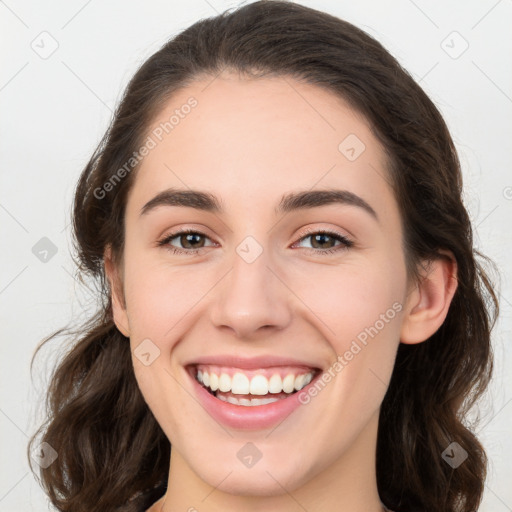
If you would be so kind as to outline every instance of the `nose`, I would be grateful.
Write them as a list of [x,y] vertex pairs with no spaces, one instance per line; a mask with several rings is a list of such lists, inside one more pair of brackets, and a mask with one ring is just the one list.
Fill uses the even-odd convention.
[[267,256],[267,252],[263,251],[256,260],[249,263],[242,257],[235,253],[231,270],[218,285],[216,298],[212,301],[210,310],[211,320],[217,329],[231,330],[239,338],[245,340],[257,339],[262,336],[268,336],[271,329],[280,330],[286,327],[291,321],[293,294],[283,281],[278,269]]

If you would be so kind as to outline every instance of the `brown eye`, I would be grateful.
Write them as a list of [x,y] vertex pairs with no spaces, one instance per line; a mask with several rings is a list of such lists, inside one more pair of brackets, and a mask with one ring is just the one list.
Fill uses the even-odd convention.
[[[354,243],[346,237],[339,233],[328,231],[319,231],[300,238],[300,242],[311,238],[311,248],[305,247],[305,248],[319,254],[331,254],[339,251],[348,249],[354,245]],[[337,245],[336,242],[340,242]]]
[[[197,243],[201,240],[197,240],[204,236],[199,233],[187,233],[183,234],[173,237],[178,238],[183,247],[186,248],[193,249],[199,246],[204,246]],[[203,242],[204,244],[204,239]]]
[[[174,253],[179,254],[194,254],[198,252],[202,249],[208,247],[205,243],[205,239],[210,239],[203,233],[192,230],[183,230],[166,236],[163,240],[158,242],[158,246],[164,247]],[[175,239],[178,243],[178,247],[171,243]]]

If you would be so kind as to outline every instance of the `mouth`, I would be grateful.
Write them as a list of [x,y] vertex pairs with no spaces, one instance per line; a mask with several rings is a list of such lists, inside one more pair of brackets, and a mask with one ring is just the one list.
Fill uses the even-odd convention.
[[320,368],[304,366],[280,366],[250,369],[207,364],[192,364],[187,366],[187,370],[192,378],[213,397],[222,402],[226,402],[233,405],[248,407],[258,407],[284,400],[297,393],[310,383],[321,372]]

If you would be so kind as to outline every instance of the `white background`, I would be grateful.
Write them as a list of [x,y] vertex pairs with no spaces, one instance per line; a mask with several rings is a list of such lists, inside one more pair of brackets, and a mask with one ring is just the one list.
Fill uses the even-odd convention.
[[[0,284],[1,365],[0,380],[0,512],[46,510],[46,499],[29,471],[25,454],[27,441],[37,424],[42,393],[49,369],[44,360],[52,352],[44,351],[31,377],[28,363],[38,342],[56,328],[84,319],[91,293],[77,284],[70,252],[69,220],[73,190],[79,174],[108,125],[113,110],[125,85],[138,66],[168,39],[200,18],[212,16],[240,3],[236,0],[150,1],[146,2],[82,0],[45,2],[0,1],[0,33],[3,39],[0,78],[0,149],[1,153],[0,226],[2,242]],[[421,84],[444,114],[460,154],[465,180],[465,200],[475,226],[475,246],[491,257],[501,270],[501,317],[493,336],[497,368],[490,392],[479,408],[483,421],[478,433],[491,461],[482,512],[512,511],[512,487],[509,480],[512,469],[512,387],[511,372],[512,354],[511,333],[512,175],[511,171],[512,111],[512,0],[486,0],[431,2],[425,0],[361,1],[312,0],[298,2],[344,18],[360,27],[383,43]],[[57,254],[44,264],[31,251],[42,237],[48,237],[57,248]],[[30,46],[51,48],[51,37],[59,44],[55,52],[44,60]],[[58,356],[59,339],[50,346]],[[468,49],[457,58],[453,58],[468,44]]]

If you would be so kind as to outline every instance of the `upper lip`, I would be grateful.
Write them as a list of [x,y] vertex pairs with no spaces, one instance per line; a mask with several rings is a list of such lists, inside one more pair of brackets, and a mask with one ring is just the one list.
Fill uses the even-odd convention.
[[184,366],[197,365],[201,364],[206,365],[211,365],[231,367],[243,369],[253,369],[266,368],[280,366],[297,366],[306,367],[314,369],[319,369],[319,367],[308,362],[293,358],[284,357],[273,355],[264,355],[252,357],[247,357],[235,356],[230,353],[225,355],[219,355],[203,356],[188,363]]

